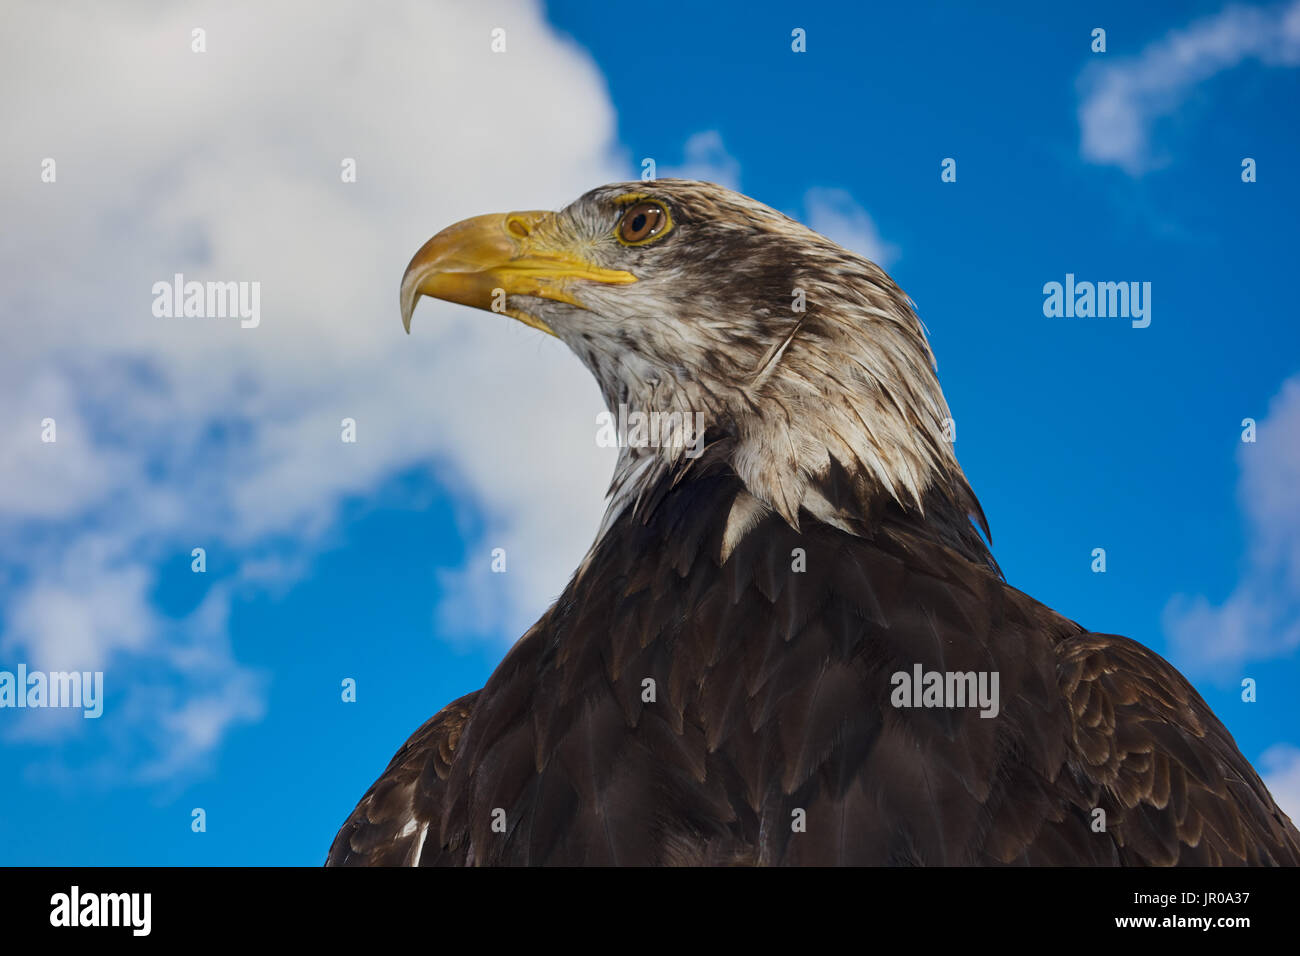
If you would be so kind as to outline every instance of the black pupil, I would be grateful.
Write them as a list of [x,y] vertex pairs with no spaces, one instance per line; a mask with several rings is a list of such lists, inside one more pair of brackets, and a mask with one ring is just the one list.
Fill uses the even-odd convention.
[[640,233],[646,224],[646,213],[638,213],[633,219],[631,224],[633,233]]

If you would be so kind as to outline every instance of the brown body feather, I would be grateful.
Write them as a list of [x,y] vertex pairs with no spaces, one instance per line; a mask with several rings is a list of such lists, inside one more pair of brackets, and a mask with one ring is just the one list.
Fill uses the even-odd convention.
[[[444,709],[414,735],[343,826],[329,854],[329,864],[452,864],[1300,864],[1300,837],[1194,688],[1158,655],[1125,638],[1089,633],[1007,585],[979,554],[962,554],[933,529],[944,521],[912,519],[899,508],[880,515],[870,534],[855,535],[808,520],[798,533],[771,513],[720,563],[724,519],[742,484],[720,465],[668,490],[645,521],[625,514],[548,614],[513,648],[482,690]],[[974,709],[893,707],[889,675],[918,663],[926,670],[998,671],[1001,712],[985,719]],[[795,548],[806,553],[807,571],[790,570]],[[655,702],[642,701],[646,678],[655,681]],[[791,827],[796,809],[807,814],[803,833]],[[1093,827],[1097,809],[1105,811],[1105,832]]]
[[[952,453],[949,412],[933,370],[933,356],[908,298],[879,267],[752,199],[711,184],[659,179],[599,187],[558,213],[507,215],[511,230],[483,238],[484,218],[449,228],[418,252],[403,281],[404,319],[422,290],[445,295],[443,269],[464,270],[475,250],[509,250],[528,264],[571,260],[637,277],[633,283],[585,281],[569,295],[511,294],[509,306],[560,337],[592,371],[609,407],[702,414],[708,445],[696,459],[680,447],[624,447],[598,540],[559,600],[514,647],[481,690],[446,707],[415,734],[357,806],[330,848],[329,864],[1300,864],[1300,838],[1225,729],[1186,680],[1158,655],[1124,638],[1090,633],[1007,585],[970,518],[984,526],[980,507]],[[997,672],[1000,692],[996,717],[970,707],[894,707],[892,675],[919,666],[926,672]],[[650,244],[625,246],[616,239],[624,208],[650,199],[670,213],[675,227]]]

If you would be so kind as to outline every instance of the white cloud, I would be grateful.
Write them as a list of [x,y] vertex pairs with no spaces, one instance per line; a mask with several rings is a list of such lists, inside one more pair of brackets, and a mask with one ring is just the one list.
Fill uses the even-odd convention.
[[[612,453],[593,444],[599,396],[587,372],[561,345],[501,318],[425,301],[408,338],[401,329],[396,292],[403,265],[426,238],[458,218],[498,209],[558,207],[598,184],[630,177],[632,166],[616,151],[614,114],[601,77],[587,56],[548,27],[537,3],[475,5],[410,0],[375,11],[373,4],[332,5],[326,17],[312,3],[118,5],[111,17],[35,2],[9,4],[0,49],[0,83],[23,94],[0,101],[7,148],[0,155],[0,309],[6,317],[0,396],[10,427],[0,434],[0,534],[13,543],[0,570],[5,659],[105,668],[108,684],[125,695],[113,723],[137,777],[159,778],[208,754],[228,728],[262,713],[262,680],[233,655],[225,622],[234,590],[215,586],[202,608],[178,623],[162,619],[148,602],[161,562],[198,544],[251,557],[257,567],[236,575],[242,589],[307,567],[298,557],[259,554],[267,536],[295,537],[309,555],[342,500],[413,464],[439,462],[439,475],[489,517],[463,578],[481,627],[514,639],[558,593],[592,540],[612,466]],[[240,330],[237,320],[154,318],[151,285],[177,272],[192,278],[262,282],[262,326]],[[483,596],[488,551],[509,548],[509,588]],[[343,417],[358,420],[358,444],[338,440]],[[40,443],[40,420],[57,419],[58,443]],[[343,157],[357,158],[359,182],[340,182]],[[507,29],[507,54],[488,49],[493,27]],[[39,182],[44,157],[57,160],[57,184]],[[207,30],[207,53],[189,50],[194,26]],[[11,737],[39,730],[10,723]]]
[[815,187],[807,191],[804,198],[805,224],[844,247],[863,256],[884,267],[896,260],[898,252],[897,248],[883,240],[872,218],[856,201],[849,192],[842,189]]
[[1300,497],[1295,493],[1300,484],[1300,376],[1287,381],[1271,404],[1266,418],[1258,422],[1255,442],[1242,442],[1238,454],[1240,473],[1238,492],[1248,531],[1248,546],[1243,573],[1233,590],[1221,604],[1215,605],[1204,596],[1177,595],[1164,610],[1164,627],[1177,657],[1191,669],[1210,674],[1235,673],[1245,662],[1287,655],[1300,646]]
[[1287,744],[1278,744],[1266,750],[1259,760],[1264,782],[1280,808],[1295,821],[1300,820],[1300,748]]
[[657,175],[668,179],[673,177],[711,182],[735,190],[740,189],[740,163],[727,150],[720,133],[716,129],[694,133],[686,142],[683,149],[683,162],[679,165],[659,168]]
[[1118,165],[1133,176],[1139,174],[1158,162],[1151,154],[1151,124],[1175,112],[1194,85],[1252,59],[1270,66],[1300,66],[1300,0],[1265,8],[1233,6],[1171,32],[1146,47],[1138,57],[1109,59],[1113,54],[1102,55],[1079,79],[1083,96],[1079,108],[1082,156],[1092,163]]
[[39,573],[31,584],[19,590],[9,609],[9,620],[0,649],[12,655],[20,645],[29,651],[25,663],[39,670],[103,670],[118,651],[140,651],[158,626],[146,593],[152,582],[145,568],[123,553],[123,537],[90,533],[81,535],[52,555],[48,563],[37,565]]
[[[0,359],[0,403],[11,426],[0,433],[0,533],[9,544],[0,563],[0,655],[33,665],[102,669],[117,706],[102,718],[116,746],[97,770],[155,781],[204,762],[229,729],[264,712],[265,677],[237,660],[226,625],[235,595],[284,589],[306,572],[344,497],[367,493],[388,476],[423,464],[484,518],[482,531],[466,531],[467,563],[441,575],[451,594],[430,625],[441,639],[516,639],[556,597],[592,541],[615,454],[594,444],[599,394],[588,373],[561,344],[505,319],[425,299],[408,338],[401,329],[396,287],[409,256],[434,232],[463,217],[496,210],[561,206],[595,185],[635,177],[637,166],[619,149],[605,83],[588,56],[550,29],[535,1],[477,6],[446,0],[332,6],[325,17],[310,3],[122,5],[87,26],[86,10],[31,2],[10,3],[0,41],[0,83],[24,94],[0,100],[7,149],[0,151],[0,313],[7,317]],[[151,287],[178,272],[191,279],[261,282],[261,326],[240,330],[237,320],[154,318]],[[198,610],[175,622],[150,603],[161,565],[196,546],[240,562],[237,572],[215,584]],[[715,130],[689,138],[681,166],[659,171],[738,186],[740,169]],[[5,729],[10,739],[76,732],[56,715],[30,714]],[[879,241],[869,222],[832,203],[849,245]],[[338,440],[344,416],[359,423],[355,446]],[[490,552],[505,547],[509,573],[490,573]],[[357,159],[358,183],[339,181],[343,157]],[[58,443],[40,443],[40,421],[57,420]],[[38,179],[44,157],[57,160],[57,184]],[[489,51],[494,27],[507,30],[506,54]],[[194,26],[206,29],[207,53],[189,49]]]

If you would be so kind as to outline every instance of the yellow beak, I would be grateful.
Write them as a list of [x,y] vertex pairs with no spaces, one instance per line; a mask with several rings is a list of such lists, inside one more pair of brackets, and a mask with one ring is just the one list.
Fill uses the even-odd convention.
[[554,214],[543,210],[476,216],[448,227],[424,244],[411,260],[402,279],[400,294],[403,324],[409,335],[412,314],[419,297],[423,295],[509,315],[524,323],[554,336],[553,330],[541,319],[505,305],[507,296],[531,295],[582,307],[570,291],[574,283],[586,281],[621,285],[638,281],[631,273],[599,267],[583,260],[570,250],[556,247],[555,230],[548,228]]

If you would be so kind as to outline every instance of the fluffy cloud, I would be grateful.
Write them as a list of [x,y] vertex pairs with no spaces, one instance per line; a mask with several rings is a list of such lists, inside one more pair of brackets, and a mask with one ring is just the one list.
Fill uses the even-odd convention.
[[1263,779],[1280,808],[1295,821],[1300,820],[1300,748],[1286,744],[1278,744],[1266,751],[1260,758]]
[[1265,8],[1230,6],[1219,13],[1173,31],[1146,47],[1137,58],[1111,60],[1109,54],[1084,72],[1079,81],[1082,95],[1079,111],[1082,156],[1092,163],[1116,165],[1135,176],[1151,167],[1150,131],[1154,120],[1173,114],[1193,86],[1252,59],[1269,66],[1300,66],[1300,0],[1287,4]]
[[727,151],[721,134],[714,129],[695,133],[686,142],[683,149],[683,162],[679,165],[658,169],[658,175],[666,178],[673,177],[713,182],[734,190],[740,188],[740,162]]
[[870,259],[883,267],[887,267],[897,259],[898,249],[883,240],[872,218],[856,201],[850,193],[842,189],[816,187],[807,191],[804,198],[805,222],[812,229],[821,233],[846,248]]
[[1176,596],[1165,609],[1164,623],[1177,659],[1191,669],[1209,674],[1240,667],[1244,662],[1291,654],[1300,644],[1300,497],[1295,493],[1300,484],[1300,377],[1288,380],[1270,405],[1267,417],[1258,423],[1255,443],[1242,442],[1238,455],[1240,469],[1239,498],[1248,526],[1248,547],[1244,572],[1230,595],[1217,606],[1203,596]]
[[[0,80],[23,93],[0,104],[8,148],[0,154],[0,306],[9,323],[0,364],[0,397],[9,427],[0,434],[0,531],[9,546],[0,560],[0,658],[40,669],[102,669],[115,702],[104,770],[157,781],[204,760],[229,729],[263,713],[266,679],[236,659],[226,625],[233,600],[250,592],[286,586],[305,574],[342,501],[412,467],[436,468],[438,479],[482,519],[465,541],[467,564],[443,573],[444,603],[431,625],[441,639],[516,639],[560,592],[597,527],[614,453],[593,443],[600,395],[584,368],[559,343],[509,321],[425,299],[407,337],[397,314],[397,283],[406,260],[433,232],[463,217],[499,209],[559,207],[598,183],[636,177],[640,168],[619,149],[605,83],[586,54],[550,29],[535,1],[480,7],[449,0],[334,6],[321,18],[310,3],[116,5],[111,17],[90,6],[11,3],[0,45]],[[152,286],[177,274],[193,279],[261,283],[261,325],[245,330],[236,319],[154,317]],[[239,569],[214,584],[198,609],[175,621],[154,606],[160,568],[198,544]],[[658,171],[738,186],[740,167],[714,130],[686,141],[681,164]],[[833,196],[810,206],[828,231],[857,248],[877,242],[871,224]],[[29,711],[5,724],[9,739],[50,739],[76,730],[61,714]],[[509,554],[509,576],[487,574],[496,547]],[[339,441],[343,418],[357,421],[357,444]],[[490,34],[505,29],[506,53],[491,52]],[[357,161],[357,182],[340,181],[346,158]],[[46,418],[56,420],[57,442],[39,440]],[[56,162],[57,181],[40,181],[45,159]],[[191,50],[195,28],[205,30],[206,53]]]
[[[100,668],[124,696],[114,722],[138,778],[162,777],[210,752],[227,728],[261,714],[262,679],[233,657],[225,623],[236,587],[304,568],[300,556],[257,557],[258,571],[214,587],[201,607],[180,622],[163,619],[149,601],[162,562],[198,544],[252,558],[268,538],[294,539],[308,555],[345,495],[365,491],[399,469],[439,462],[440,476],[488,517],[481,537],[466,544],[483,570],[491,547],[506,547],[511,557],[508,593],[485,595],[467,584],[465,615],[444,617],[473,631],[516,637],[559,591],[594,534],[613,458],[593,441],[599,397],[588,375],[562,346],[502,319],[426,301],[408,339],[397,315],[397,283],[406,260],[430,234],[461,217],[499,209],[557,207],[597,184],[632,175],[614,140],[614,116],[602,79],[585,54],[549,29],[536,2],[493,7],[411,0],[405,3],[336,5],[322,18],[311,3],[118,5],[111,14],[30,2],[8,5],[0,55],[4,88],[24,91],[0,105],[8,147],[0,157],[0,304],[7,322],[0,391],[9,426],[0,436],[0,532],[10,544],[0,565],[4,658],[38,667]],[[237,319],[154,318],[151,287],[178,272],[190,279],[261,282],[261,325],[242,330]],[[7,725],[10,736],[42,735],[50,718],[29,712]],[[359,423],[355,446],[338,440],[344,416]],[[506,29],[507,53],[490,52],[490,30]],[[56,419],[57,443],[39,441],[44,418]],[[358,182],[340,181],[345,157],[357,160]],[[564,103],[564,109],[519,108],[523,90],[529,102]],[[190,50],[195,27],[205,29],[207,53]],[[41,162],[57,163],[57,182],[41,183]]]

